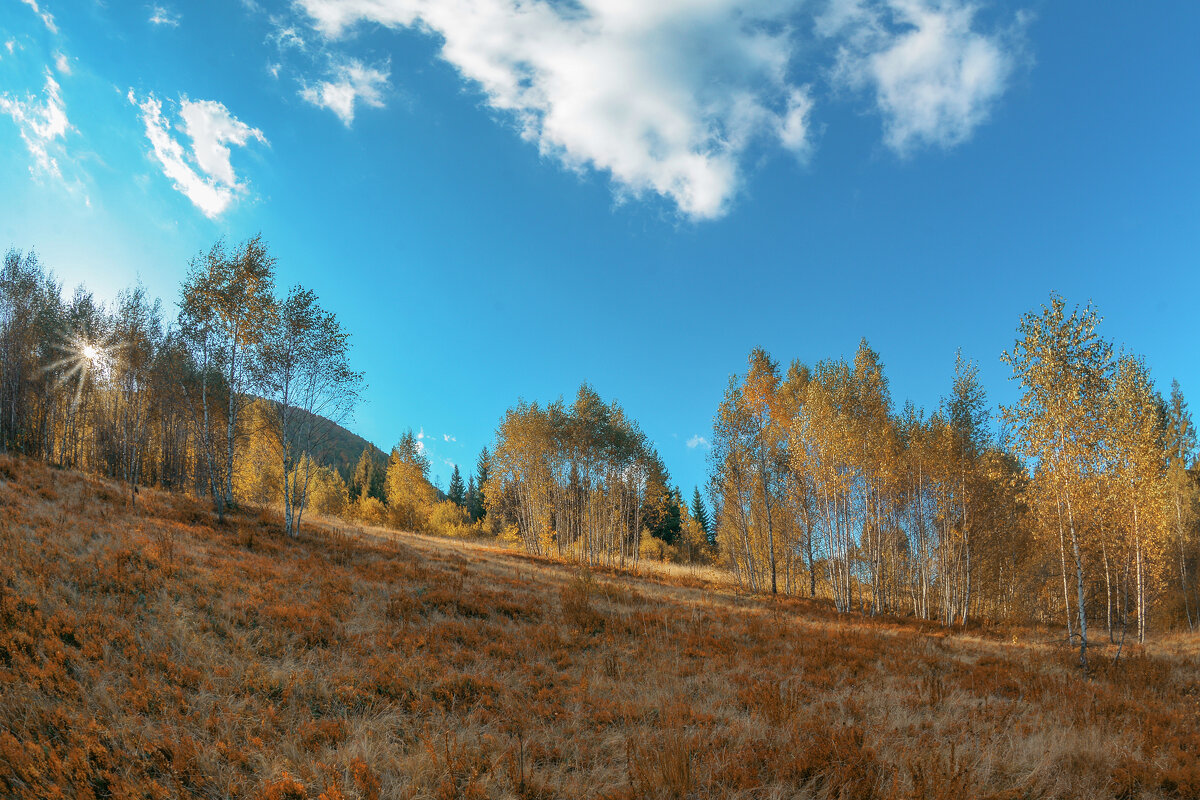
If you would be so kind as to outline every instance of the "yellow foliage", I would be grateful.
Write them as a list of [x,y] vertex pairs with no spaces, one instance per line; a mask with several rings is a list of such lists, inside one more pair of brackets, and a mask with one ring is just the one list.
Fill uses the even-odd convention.
[[383,526],[387,521],[388,517],[388,510],[384,503],[377,498],[370,496],[360,498],[353,503],[352,516],[367,524]]
[[390,524],[402,530],[423,531],[428,527],[430,510],[436,501],[436,491],[429,481],[421,464],[394,449],[387,467],[385,485]]
[[506,545],[516,546],[522,544],[522,539],[519,530],[515,524],[507,524],[502,528],[497,536],[498,541]]
[[234,497],[240,502],[263,507],[279,505],[283,502],[282,488],[283,482],[281,458],[277,447],[272,443],[263,410],[258,401],[247,406],[242,417],[246,434],[245,442],[235,451],[236,455],[233,474]]
[[428,528],[430,532],[442,535],[461,537],[477,535],[481,534],[481,526],[477,524],[472,524],[465,509],[450,501],[442,501],[433,505],[428,518]]
[[324,466],[313,467],[308,489],[308,506],[315,513],[326,515],[343,516],[349,507],[349,491],[340,474],[334,469]]
[[678,561],[678,553],[675,547],[650,534],[643,534],[639,547],[639,557],[660,561]]

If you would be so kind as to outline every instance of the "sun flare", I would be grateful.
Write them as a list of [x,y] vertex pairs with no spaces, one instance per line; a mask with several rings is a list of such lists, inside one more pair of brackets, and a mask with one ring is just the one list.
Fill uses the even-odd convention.
[[100,351],[94,346],[90,344],[85,344],[81,349],[81,353],[84,358],[93,363],[97,362],[100,357]]

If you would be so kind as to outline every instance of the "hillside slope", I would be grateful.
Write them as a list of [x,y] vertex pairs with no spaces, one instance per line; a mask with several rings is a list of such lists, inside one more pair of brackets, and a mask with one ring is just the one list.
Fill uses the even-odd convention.
[[933,627],[835,616],[819,604],[761,602],[694,579],[590,573],[492,548],[381,532],[318,530],[289,542],[271,517],[236,517],[221,527],[200,503],[148,490],[132,510],[114,485],[0,455],[0,797],[525,798],[742,798],[1195,797],[1200,795],[1200,673],[1194,655],[1132,653],[1087,679],[1071,668],[1072,653],[1025,641],[948,636]]
[[[292,409],[299,426],[308,427],[304,424],[313,418],[317,421],[314,426],[327,430],[318,460],[324,465],[335,469],[347,483],[351,482],[354,470],[364,450],[369,448],[376,465],[376,470],[381,473],[386,470],[388,454],[367,440],[332,420],[298,409]],[[272,408],[271,401],[257,397],[251,397],[250,403]],[[301,443],[293,441],[293,445],[301,450],[305,449]]]

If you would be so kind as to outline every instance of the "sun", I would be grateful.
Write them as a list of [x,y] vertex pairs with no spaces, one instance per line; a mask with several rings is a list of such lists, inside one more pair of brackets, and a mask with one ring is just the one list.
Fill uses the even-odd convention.
[[93,363],[96,363],[100,357],[100,352],[96,347],[90,344],[85,344],[81,349],[81,353],[84,358]]

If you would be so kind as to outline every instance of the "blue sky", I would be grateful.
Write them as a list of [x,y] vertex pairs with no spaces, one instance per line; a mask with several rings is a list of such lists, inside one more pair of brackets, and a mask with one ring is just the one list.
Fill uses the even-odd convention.
[[369,392],[353,427],[386,449],[409,426],[421,432],[443,486],[451,462],[471,464],[504,410],[518,398],[548,401],[587,381],[639,419],[685,492],[703,481],[711,417],[726,383],[756,345],[784,361],[850,356],[863,335],[882,353],[895,399],[933,408],[948,389],[957,347],[978,361],[993,404],[1016,395],[998,355],[1011,344],[1019,316],[1059,291],[1073,302],[1097,302],[1107,336],[1146,356],[1160,387],[1177,377],[1190,397],[1200,397],[1195,311],[1200,287],[1200,7],[1192,3],[967,3],[962,0],[576,0],[329,0],[130,3],[0,0],[0,247],[35,248],[68,287],[83,281],[104,299],[138,278],[170,304],[189,257],[223,235],[236,241],[262,230],[279,259],[279,281],[312,287],[354,335],[356,365],[367,373]]

